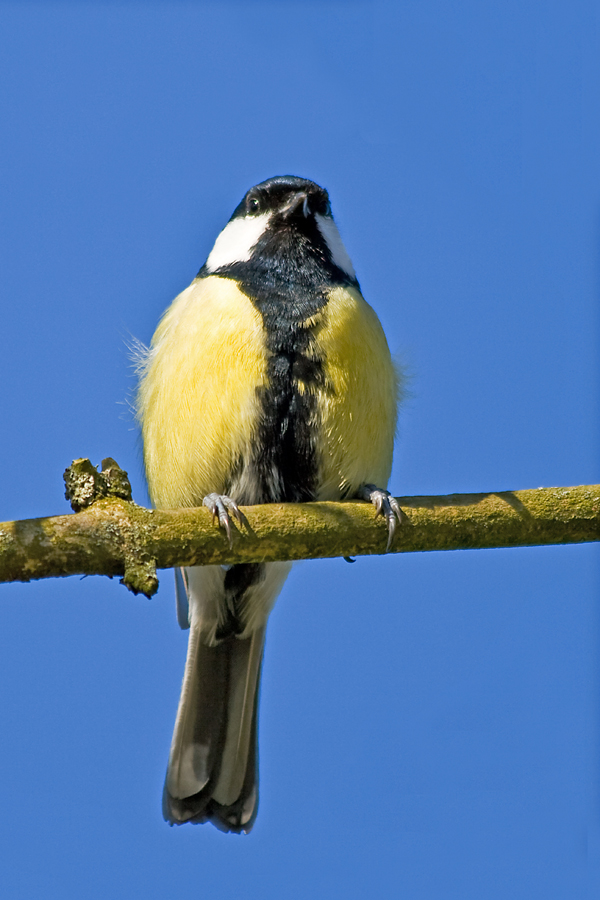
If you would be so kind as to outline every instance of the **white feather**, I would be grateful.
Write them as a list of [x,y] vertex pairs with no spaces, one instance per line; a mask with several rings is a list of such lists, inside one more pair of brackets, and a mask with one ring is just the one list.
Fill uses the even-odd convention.
[[316,214],[315,218],[318,227],[330,251],[333,263],[339,268],[352,278],[356,277],[352,263],[342,240],[338,229],[332,218]]
[[222,267],[238,262],[248,261],[251,256],[252,250],[266,229],[272,213],[265,213],[261,215],[236,218],[230,221],[219,235],[206,263],[207,270],[211,273]]
[[[216,632],[223,619],[224,580],[227,569],[222,566],[198,566],[184,568],[189,600],[189,617],[192,627],[199,626],[203,642],[213,647],[216,643]],[[292,566],[292,562],[275,562],[264,565],[264,578],[248,588],[244,596],[242,615],[244,630],[239,638],[249,638],[253,631],[265,624]]]

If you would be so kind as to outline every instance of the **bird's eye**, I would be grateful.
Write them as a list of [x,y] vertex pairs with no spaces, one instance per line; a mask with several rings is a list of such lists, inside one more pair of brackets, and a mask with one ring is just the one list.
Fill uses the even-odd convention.
[[329,201],[326,196],[318,196],[313,202],[313,207],[317,213],[323,216],[331,216],[331,209]]
[[250,197],[247,201],[247,209],[249,213],[254,214],[258,213],[260,210],[260,201],[255,197]]

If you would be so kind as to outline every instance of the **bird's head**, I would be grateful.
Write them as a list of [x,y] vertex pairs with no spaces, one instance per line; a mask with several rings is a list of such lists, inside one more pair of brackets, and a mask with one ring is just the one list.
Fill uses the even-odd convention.
[[299,263],[303,255],[321,263],[330,273],[334,280],[355,281],[355,272],[332,216],[328,192],[313,181],[294,176],[276,176],[256,185],[249,190],[234,211],[228,223],[218,237],[201,274],[229,274],[233,268],[238,272],[242,263],[257,267],[263,263],[271,268],[273,263],[294,259]]

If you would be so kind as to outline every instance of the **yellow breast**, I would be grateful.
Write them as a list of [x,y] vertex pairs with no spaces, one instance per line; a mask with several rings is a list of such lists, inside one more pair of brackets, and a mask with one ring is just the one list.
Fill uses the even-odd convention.
[[178,296],[163,317],[154,336],[142,378],[138,398],[138,411],[142,426],[145,465],[150,495],[155,506],[165,508],[200,505],[205,495],[211,491],[223,492],[235,462],[248,455],[250,444],[257,427],[259,412],[257,389],[266,381],[266,354],[261,316],[233,280],[212,276],[194,282]]
[[324,362],[325,389],[320,391],[318,403],[321,421],[319,499],[337,499],[341,496],[352,496],[362,483],[372,483],[382,488],[386,487],[391,470],[398,401],[398,379],[383,330],[375,313],[357,289],[340,287],[332,290],[315,334],[318,351]]
[[[138,411],[142,427],[146,472],[151,499],[157,507],[170,508],[200,505],[206,493],[224,493],[236,464],[252,458],[261,414],[259,389],[267,383],[267,356],[263,320],[257,309],[232,279],[212,276],[195,281],[175,299],[159,324],[146,361],[138,395]],[[352,495],[363,482],[385,487],[390,475],[396,419],[398,381],[384,334],[376,315],[355,288],[333,288],[324,308],[310,322],[312,352],[323,362],[323,382],[301,385],[298,390],[316,392],[316,415],[314,420],[318,499],[334,499]]]

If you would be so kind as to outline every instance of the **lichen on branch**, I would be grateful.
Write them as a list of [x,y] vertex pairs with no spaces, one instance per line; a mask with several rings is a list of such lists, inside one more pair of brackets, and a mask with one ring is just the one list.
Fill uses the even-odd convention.
[[[65,474],[68,499],[79,512],[69,515],[0,523],[0,582],[10,582],[78,574],[118,576],[131,591],[151,596],[159,588],[155,569],[186,565],[222,564],[384,554],[387,540],[386,522],[373,516],[373,506],[359,501],[261,505],[243,508],[248,526],[241,528],[234,525],[232,548],[206,508],[167,510],[150,510],[133,503],[127,474],[109,457],[99,473],[88,460],[76,460]],[[397,498],[403,512],[402,525],[398,526],[391,553],[565,544],[600,540],[600,485],[512,491]]]

